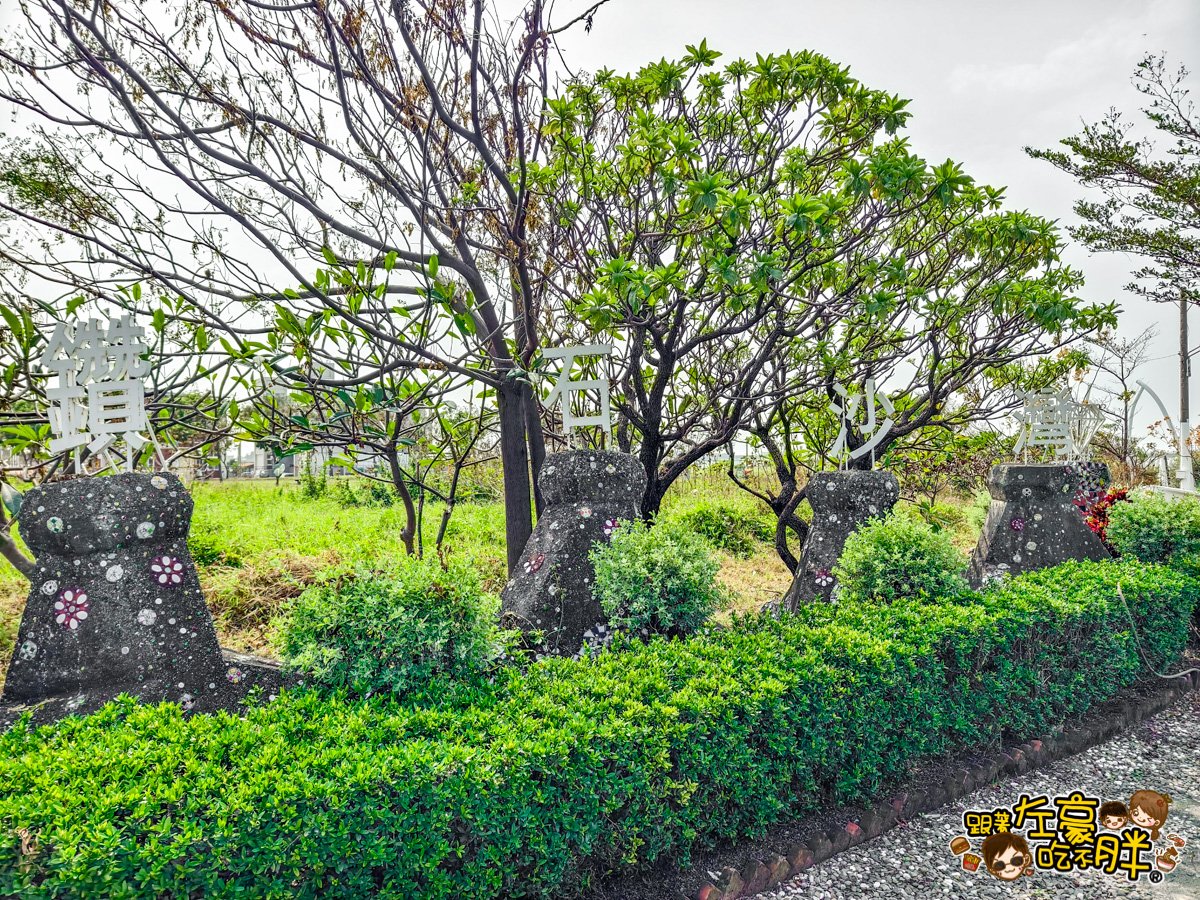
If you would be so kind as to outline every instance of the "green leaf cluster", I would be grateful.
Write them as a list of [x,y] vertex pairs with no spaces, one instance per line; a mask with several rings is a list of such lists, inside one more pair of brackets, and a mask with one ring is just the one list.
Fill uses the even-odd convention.
[[682,527],[702,537],[714,547],[741,557],[748,557],[760,543],[773,541],[775,534],[775,527],[772,515],[747,509],[744,504],[734,504],[705,499],[674,509],[663,519],[677,523]]
[[609,543],[596,543],[589,554],[595,573],[591,591],[600,602],[609,621],[618,628],[634,633],[667,634],[686,634],[697,630],[722,603],[724,596],[715,578],[721,565],[712,555],[706,541],[677,522],[664,521],[652,527],[641,520],[630,522],[622,521],[612,534]]
[[1144,562],[1175,564],[1182,563],[1200,555],[1200,501],[1190,498],[1173,499],[1149,494],[1135,494],[1130,498],[1133,502],[1113,504],[1108,513],[1107,538],[1122,556],[1131,556]]
[[440,689],[453,680],[471,681],[481,679],[499,650],[501,636],[494,623],[499,601],[483,592],[474,569],[458,560],[443,568],[438,559],[412,557],[397,563],[388,571],[372,571],[361,567],[305,590],[281,620],[279,631],[282,654],[287,664],[325,688],[343,688],[358,696],[376,692],[408,694]]
[[893,602],[901,598],[926,597],[934,600],[962,592],[967,586],[961,573],[967,561],[953,545],[950,532],[936,528],[922,519],[893,513],[883,518],[870,519],[847,538],[842,554],[833,572],[837,580],[839,602]]

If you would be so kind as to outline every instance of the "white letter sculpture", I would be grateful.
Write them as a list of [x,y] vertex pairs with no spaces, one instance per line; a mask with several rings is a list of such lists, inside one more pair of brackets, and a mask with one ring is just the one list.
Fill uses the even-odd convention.
[[[833,389],[841,399],[841,403],[835,400],[830,401],[830,410],[839,417],[840,429],[830,453],[835,459],[846,453],[849,427],[854,421],[860,405],[865,400],[866,422],[859,430],[865,440],[864,444],[848,453],[848,460],[856,459],[870,452],[874,463],[874,449],[890,431],[893,424],[894,406],[885,393],[876,394],[875,378],[868,378],[865,382],[865,394],[851,393],[840,384],[834,384]],[[886,415],[881,423],[876,424],[876,399]]]
[[[560,399],[564,433],[569,436],[572,428],[599,425],[611,438],[611,422],[609,388],[608,381],[604,379],[570,380],[570,374],[575,358],[579,356],[608,356],[612,350],[612,345],[595,344],[576,347],[551,348],[544,351],[542,355],[547,358],[563,360],[562,368],[557,382],[546,400],[548,406]],[[600,401],[600,411],[599,415],[576,416],[572,408],[571,399],[573,394],[582,393],[589,390],[598,390]]]
[[1052,447],[1055,456],[1070,459],[1083,459],[1096,433],[1106,420],[1104,405],[1075,401],[1066,389],[1057,391],[1051,388],[1023,392],[1023,410],[1014,416],[1020,424],[1020,433],[1014,452],[1027,454],[1031,447]]
[[[142,358],[148,347],[142,340],[144,329],[131,323],[129,315],[109,320],[107,330],[100,320],[92,319],[75,329],[63,323],[58,323],[40,362],[58,376],[58,384],[46,390],[51,428],[56,436],[47,443],[52,455],[74,449],[79,470],[79,449],[86,445],[93,456],[105,455],[121,435],[127,444],[125,471],[132,471],[136,458],[148,442],[157,443],[146,416],[142,377],[149,372],[150,364]],[[141,435],[142,430],[150,433],[149,439]]]

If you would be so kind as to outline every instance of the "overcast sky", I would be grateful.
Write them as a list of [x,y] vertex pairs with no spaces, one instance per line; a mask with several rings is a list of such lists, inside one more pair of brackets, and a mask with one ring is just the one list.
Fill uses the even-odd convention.
[[[790,0],[725,0],[612,0],[597,13],[591,33],[572,29],[561,42],[568,63],[592,71],[605,66],[624,73],[659,57],[678,58],[686,45],[705,39],[727,59],[795,49],[813,49],[846,66],[866,85],[911,98],[908,132],[915,151],[935,163],[953,157],[978,181],[1007,187],[1008,204],[1070,224],[1077,221],[1071,207],[1083,192],[1070,177],[1025,155],[1023,146],[1049,148],[1115,106],[1140,120],[1141,97],[1129,80],[1145,52],[1166,53],[1171,69],[1182,63],[1192,70],[1193,93],[1200,97],[1200,1],[1119,2],[1115,0],[1013,0],[978,2],[946,0]],[[1124,309],[1119,332],[1131,337],[1156,322],[1160,333],[1145,377],[1176,415],[1178,410],[1178,308],[1146,303],[1122,290],[1138,261],[1119,255],[1092,255],[1073,245],[1067,259],[1087,275],[1083,296],[1092,301],[1117,300]],[[582,0],[559,0],[556,18],[562,22],[588,5]],[[1200,313],[1192,313],[1193,346],[1200,344]],[[1192,407],[1200,400],[1200,381],[1192,380]]]

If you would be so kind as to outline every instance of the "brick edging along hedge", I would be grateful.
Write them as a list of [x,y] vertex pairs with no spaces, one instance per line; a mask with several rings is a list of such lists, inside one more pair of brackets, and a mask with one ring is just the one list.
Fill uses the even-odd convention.
[[695,900],[746,900],[850,848],[882,835],[898,823],[941,808],[1006,775],[1019,775],[1083,751],[1106,740],[1118,732],[1160,712],[1180,696],[1200,688],[1200,672],[1167,680],[1168,686],[1137,704],[1125,701],[1104,720],[1056,734],[1049,734],[985,758],[983,763],[951,771],[941,784],[926,790],[901,791],[865,811],[860,817],[840,823],[790,847],[786,856],[775,854],[751,858],[741,869],[725,866],[716,880],[704,883],[694,894]]
[[822,806],[864,799],[916,760],[984,744],[995,735],[1041,734],[1145,674],[1114,587],[1120,579],[1153,665],[1160,668],[1180,655],[1197,584],[1174,570],[1128,563],[1079,564],[1020,577],[1000,590],[952,603],[812,609],[803,621],[753,619],[719,635],[606,655],[594,663],[550,660],[466,700],[408,705],[337,700],[296,692],[244,716],[184,717],[176,706],[140,707],[129,701],[33,734],[16,728],[0,741],[0,895],[100,897],[330,897],[481,898],[570,894],[605,872],[669,857],[686,866],[693,848],[754,833],[774,821]]

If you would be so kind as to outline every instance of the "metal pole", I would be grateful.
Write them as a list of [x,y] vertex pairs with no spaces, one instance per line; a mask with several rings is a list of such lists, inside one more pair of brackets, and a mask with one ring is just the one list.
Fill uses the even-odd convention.
[[1180,431],[1179,481],[1181,490],[1195,491],[1191,452],[1188,442],[1190,434],[1190,418],[1189,385],[1190,363],[1188,344],[1187,302],[1185,296],[1181,290],[1180,299]]

